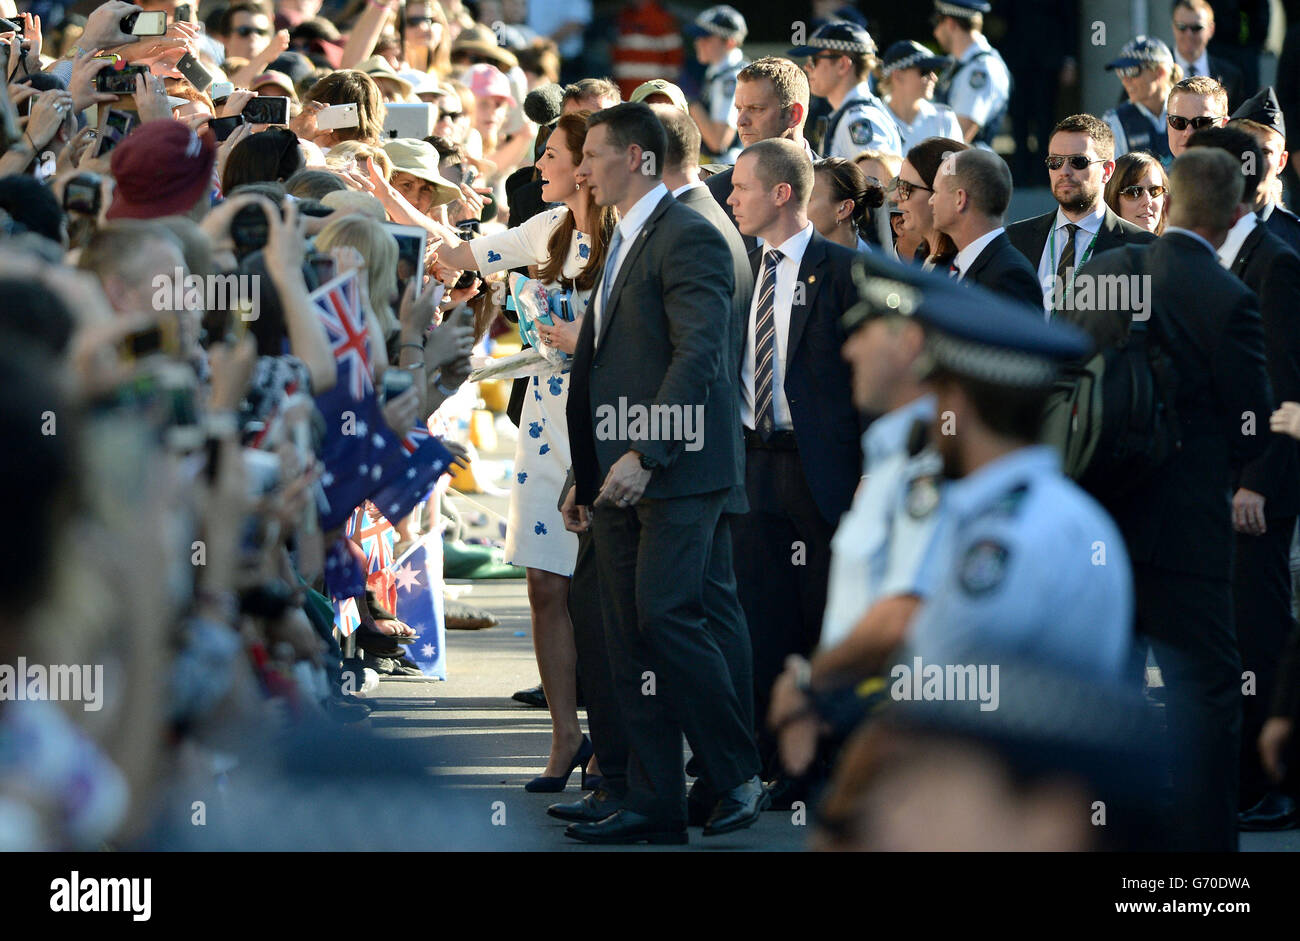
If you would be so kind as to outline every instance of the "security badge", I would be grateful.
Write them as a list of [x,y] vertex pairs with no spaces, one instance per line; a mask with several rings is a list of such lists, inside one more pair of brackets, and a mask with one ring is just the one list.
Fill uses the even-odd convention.
[[910,517],[914,519],[921,519],[932,513],[939,503],[940,495],[937,480],[934,475],[925,475],[911,481],[905,499],[905,507]]
[[873,129],[869,120],[865,119],[859,119],[852,122],[849,127],[849,133],[852,143],[859,146],[867,145],[871,142],[873,135]]
[[968,594],[975,595],[985,594],[1001,584],[1005,576],[1009,551],[1003,544],[989,539],[983,539],[973,544],[965,553],[960,563],[959,578],[961,586]]

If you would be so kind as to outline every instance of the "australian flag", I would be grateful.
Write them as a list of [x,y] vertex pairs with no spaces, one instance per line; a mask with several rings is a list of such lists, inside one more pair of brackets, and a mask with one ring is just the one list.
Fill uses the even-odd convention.
[[362,502],[370,497],[389,520],[400,520],[425,497],[438,477],[450,467],[451,455],[436,438],[426,435],[416,442],[400,440],[385,424],[371,379],[365,317],[361,311],[356,271],[351,271],[331,281],[310,295],[324,326],[338,364],[338,378],[335,387],[316,397],[316,404],[325,421],[326,431],[320,455],[325,468],[321,481],[328,507],[321,513],[321,526],[327,530],[343,525]]
[[414,630],[418,638],[407,647],[407,656],[414,661],[425,676],[446,680],[445,630],[442,576],[443,567],[441,534],[436,530],[424,535],[390,567],[396,593],[396,617]]

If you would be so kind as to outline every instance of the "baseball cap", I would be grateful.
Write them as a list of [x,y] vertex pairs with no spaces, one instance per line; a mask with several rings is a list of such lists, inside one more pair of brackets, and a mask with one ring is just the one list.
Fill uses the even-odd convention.
[[123,218],[147,219],[186,213],[204,197],[212,185],[212,170],[216,155],[216,141],[210,130],[198,135],[182,122],[168,119],[145,122],[112,151],[110,166],[116,185],[113,201],[106,214],[108,219]]
[[263,85],[272,85],[285,92],[288,97],[295,101],[299,100],[292,80],[288,75],[274,70],[270,70],[254,78],[248,87],[255,92]]
[[502,97],[507,99],[512,107],[517,103],[512,91],[509,80],[499,69],[492,65],[481,63],[470,67],[466,77],[466,83],[470,88],[476,99],[482,97]]
[[439,152],[425,140],[410,138],[397,138],[382,142],[382,146],[392,163],[394,172],[404,172],[432,183],[436,190],[434,206],[441,205],[460,198],[461,194],[458,188],[439,174]]
[[668,97],[673,105],[689,114],[689,106],[683,93],[677,85],[662,79],[655,79],[643,83],[636,88],[628,99],[631,102],[642,102],[653,94],[662,94]]

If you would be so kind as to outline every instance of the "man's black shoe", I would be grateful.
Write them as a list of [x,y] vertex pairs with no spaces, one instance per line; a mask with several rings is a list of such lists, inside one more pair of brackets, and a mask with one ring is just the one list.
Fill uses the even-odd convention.
[[694,827],[703,827],[708,821],[717,802],[717,798],[711,788],[701,779],[697,779],[691,786],[688,792],[687,803],[688,825]]
[[538,686],[528,689],[517,691],[511,698],[526,705],[542,708],[547,708],[547,700],[542,686],[539,684]]
[[548,815],[567,821],[583,823],[600,821],[618,811],[621,800],[603,789],[593,791],[576,801],[551,804],[547,810]]
[[1238,814],[1239,828],[1244,831],[1277,831],[1291,829],[1297,825],[1297,804],[1291,797],[1277,792],[1269,792],[1256,804],[1248,810]]
[[727,792],[718,802],[704,827],[703,836],[721,835],[746,828],[755,823],[766,806],[769,798],[760,777],[756,775],[749,780]]
[[626,809],[619,809],[608,817],[596,822],[572,823],[565,830],[565,836],[584,842],[596,844],[635,844],[639,843],[664,844],[684,844],[688,842],[686,826],[676,826],[664,823]]

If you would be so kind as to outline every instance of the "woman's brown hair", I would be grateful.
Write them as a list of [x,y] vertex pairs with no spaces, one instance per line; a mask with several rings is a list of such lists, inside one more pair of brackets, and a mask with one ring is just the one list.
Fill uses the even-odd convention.
[[[603,268],[606,250],[618,220],[614,207],[600,207],[587,189],[588,218],[595,221],[590,234],[591,249],[583,270],[574,281],[574,287],[579,290],[591,290]],[[567,258],[575,225],[573,215],[568,212],[550,236],[546,263],[540,266],[537,276],[543,282],[561,282],[564,263]],[[573,159],[575,166],[581,162],[583,145],[587,131],[587,118],[591,112],[584,110],[561,115],[548,140],[566,147]]]
[[1169,184],[1167,173],[1158,159],[1143,151],[1131,151],[1116,159],[1115,168],[1104,190],[1104,202],[1117,215],[1122,215],[1120,205],[1120,194],[1123,189],[1136,183],[1151,166],[1155,168],[1161,185],[1166,188],[1166,197],[1161,209],[1161,214],[1157,224],[1156,235],[1162,235],[1167,223],[1169,204],[1168,194]]
[[[915,169],[925,185],[932,189],[940,167],[949,154],[969,149],[969,145],[963,142],[943,137],[931,137],[920,142],[911,148],[906,155],[907,162]],[[929,245],[928,238],[925,242],[929,257],[937,262],[950,260],[956,256],[957,248],[951,237],[940,232],[935,245]]]
[[336,141],[351,140],[362,140],[376,143],[382,139],[385,108],[379,88],[370,76],[358,70],[337,70],[316,82],[307,93],[307,100],[329,105],[356,103],[358,111],[359,125],[353,128],[340,129],[333,132]]

